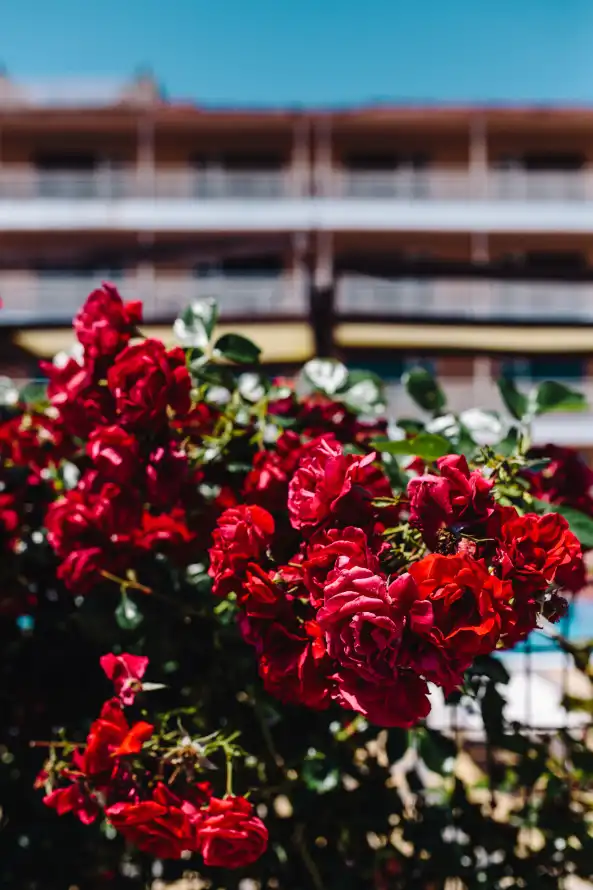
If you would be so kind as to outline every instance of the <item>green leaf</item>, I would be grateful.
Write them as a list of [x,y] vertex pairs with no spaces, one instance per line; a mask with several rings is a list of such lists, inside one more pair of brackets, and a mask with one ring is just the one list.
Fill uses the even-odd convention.
[[202,301],[196,301],[184,309],[174,324],[174,334],[184,346],[201,349],[205,349],[211,337],[218,318],[218,308],[215,300],[206,300]]
[[420,739],[418,748],[420,756],[428,768],[432,771],[441,774],[445,771],[446,761],[456,757],[457,751],[455,742],[436,730],[424,729],[420,735]]
[[435,414],[443,410],[446,405],[446,398],[443,391],[430,372],[422,368],[415,368],[403,375],[402,379],[409,395],[421,408]]
[[[31,381],[24,385],[18,394],[18,401],[28,406],[35,405],[39,405],[47,402],[47,389],[46,384],[40,381]],[[7,378],[0,378],[0,404],[5,405],[15,403],[14,394],[15,394],[14,385],[11,386]]]
[[579,540],[584,549],[593,549],[593,518],[573,508],[563,505],[559,505],[536,499],[533,499],[533,504],[539,513],[545,513],[556,512],[563,516],[568,522],[571,530]]
[[261,349],[249,339],[239,334],[225,334],[217,340],[214,348],[222,357],[232,362],[242,364],[253,364],[258,362],[261,351]]
[[586,409],[587,405],[584,395],[577,391],[573,390],[561,383],[554,381],[544,381],[530,393],[530,401],[534,415],[555,411],[581,411]]
[[508,684],[510,678],[507,670],[502,662],[497,658],[490,655],[484,655],[476,658],[472,666],[467,673],[473,676],[485,676],[495,683]]
[[321,759],[311,759],[305,761],[302,767],[301,776],[306,786],[311,790],[319,794],[323,794],[333,790],[338,786],[340,776],[338,769],[331,767]]
[[410,439],[403,439],[395,441],[381,440],[375,440],[371,446],[378,451],[394,455],[408,455],[417,456],[429,462],[452,452],[451,444],[442,436],[435,434],[421,433]]
[[124,630],[135,630],[141,624],[144,619],[137,605],[126,594],[122,592],[120,602],[114,613],[118,626]]
[[504,404],[513,417],[520,420],[528,414],[528,400],[526,396],[518,390],[514,381],[503,377],[497,381],[499,391]]
[[331,396],[346,385],[349,376],[348,371],[344,364],[335,359],[327,359],[315,358],[306,363],[302,371],[302,376],[313,388]]
[[407,730],[396,728],[392,728],[388,730],[386,742],[386,751],[390,765],[394,764],[403,758],[409,747],[409,734]]

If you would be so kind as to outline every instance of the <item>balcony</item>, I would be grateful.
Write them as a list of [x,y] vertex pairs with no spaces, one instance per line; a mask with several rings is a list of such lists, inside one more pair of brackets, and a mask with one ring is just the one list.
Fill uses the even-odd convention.
[[430,320],[443,319],[457,319],[461,321],[528,321],[535,322],[558,321],[578,323],[593,323],[593,283],[540,282],[532,283],[505,281],[440,280],[405,278],[397,280],[383,280],[364,276],[344,275],[337,286],[336,309],[339,315],[390,316],[395,320],[404,317],[425,318]]
[[440,168],[386,172],[336,170],[317,171],[289,168],[258,171],[225,169],[104,167],[86,171],[47,171],[13,165],[0,167],[0,231],[74,230],[143,232],[274,231],[560,232],[593,234],[593,169],[565,172],[542,172]]
[[[114,281],[125,299],[142,299],[144,306],[144,318],[148,321],[172,319],[192,301],[211,297],[217,300],[223,318],[259,317],[305,317],[307,310],[307,296],[304,284],[288,275],[252,277],[222,276],[201,279],[182,275],[140,275],[130,274]],[[3,305],[0,311],[0,325],[37,325],[45,323],[68,324],[85,300],[87,295],[100,284],[96,277],[82,276],[37,277],[16,274],[0,274],[0,295]]]
[[341,170],[334,175],[332,194],[350,199],[375,200],[453,201],[478,200],[509,202],[521,201],[532,202],[581,202],[593,199],[593,171],[554,171],[546,172],[523,170],[503,170],[493,169],[472,172],[461,168],[408,169],[402,168],[386,172]]

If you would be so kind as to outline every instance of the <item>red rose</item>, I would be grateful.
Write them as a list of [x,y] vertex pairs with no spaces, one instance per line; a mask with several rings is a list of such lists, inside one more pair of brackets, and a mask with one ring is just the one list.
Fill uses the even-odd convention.
[[148,431],[159,429],[167,423],[170,413],[185,416],[190,408],[191,379],[187,370],[184,351],[177,347],[167,351],[163,343],[153,339],[147,339],[141,343],[127,347],[119,354],[110,368],[107,377],[109,389],[114,395],[121,425]]
[[375,572],[379,570],[379,559],[370,549],[368,536],[361,528],[348,527],[343,529],[322,530],[310,539],[302,565],[305,585],[309,592],[311,604],[316,608],[322,605],[327,577],[338,561],[343,565],[351,564],[369,569]]
[[214,579],[213,594],[223,596],[237,589],[248,563],[252,561],[257,562],[262,559],[275,531],[275,525],[272,516],[264,509],[256,505],[241,505],[227,510],[220,516],[217,527],[213,533],[213,544],[210,550],[210,563],[209,574]]
[[582,567],[581,547],[577,538],[570,530],[567,520],[558,513],[551,513],[541,516],[534,514],[519,515],[513,507],[501,509],[497,517],[500,527],[496,558],[502,579],[513,581],[517,597],[529,592],[545,590],[552,583],[573,590],[576,579],[578,589]]
[[27,466],[36,474],[51,464],[57,464],[76,450],[71,438],[66,432],[60,419],[31,413],[13,418],[0,424],[0,458],[21,466]]
[[120,802],[105,809],[105,815],[121,835],[140,850],[158,858],[179,859],[184,851],[195,851],[197,843],[195,821],[190,814],[183,809],[183,802],[160,782],[154,790],[151,800],[136,803]]
[[91,794],[82,782],[77,779],[66,787],[55,789],[43,798],[43,803],[57,812],[59,816],[72,812],[83,824],[88,825],[93,823],[99,814],[100,809],[96,799]]
[[350,518],[364,519],[365,514],[372,514],[371,500],[380,495],[391,495],[391,487],[382,473],[372,466],[376,454],[371,453],[363,457],[344,454],[340,445],[331,436],[324,436],[313,447],[306,450],[298,468],[289,483],[288,510],[293,528],[309,531],[331,517],[334,525],[343,524]]
[[464,672],[478,655],[489,653],[495,649],[502,633],[503,614],[510,611],[513,594],[511,585],[489,574],[484,565],[465,554],[446,556],[431,554],[410,566],[409,573],[399,577],[390,585],[389,592],[396,608],[406,620],[406,630],[400,654],[400,665],[410,667],[418,674],[450,691],[458,685]]
[[428,686],[424,680],[411,671],[394,671],[390,681],[383,680],[377,683],[370,683],[355,671],[340,669],[335,678],[338,684],[334,697],[342,706],[363,715],[373,724],[384,727],[412,727],[427,716],[430,710],[430,703],[428,697]]
[[421,529],[425,540],[431,548],[435,549],[438,543],[437,533],[441,529],[478,531],[480,527],[494,511],[495,505],[491,495],[492,481],[485,479],[479,470],[470,471],[465,456],[449,455],[436,461],[440,475],[427,474],[411,479],[408,484],[408,495],[410,502],[410,523]]
[[111,699],[103,705],[100,716],[91,726],[87,739],[87,743],[82,760],[81,768],[86,776],[92,778],[95,786],[108,784],[116,766],[115,757],[139,753],[144,741],[151,737],[155,727],[142,721],[130,728],[123,712],[119,699]]
[[254,456],[252,469],[247,475],[244,488],[245,493],[249,502],[257,504],[271,511],[278,511],[285,510],[288,492],[288,481],[298,462],[301,450],[301,444],[300,437],[292,431],[284,432],[279,438],[271,451],[258,451]]
[[115,693],[124,705],[132,705],[136,693],[142,690],[141,680],[145,673],[150,660],[144,656],[137,656],[126,653],[116,655],[110,653],[100,657],[100,665],[108,678],[113,681]]
[[268,832],[264,824],[254,813],[253,806],[242,797],[229,797],[222,799],[212,797],[203,820],[197,827],[199,848],[206,866],[219,866],[227,868],[240,868],[255,862],[266,851],[268,840]]
[[386,579],[369,569],[355,566],[340,567],[340,563],[330,575],[324,591],[324,605],[317,614],[317,620],[324,633],[328,653],[330,657],[368,683],[390,682],[396,674],[397,656],[404,628],[404,621],[394,609],[388,592]]
[[188,478],[188,460],[186,452],[176,443],[172,441],[153,450],[149,457],[146,467],[146,487],[148,500],[152,506],[158,509],[165,509],[178,500],[181,490]]
[[47,394],[52,406],[59,411],[59,418],[67,432],[78,438],[86,438],[98,425],[107,425],[114,422],[115,403],[112,395],[106,387],[97,385],[93,380],[92,369],[87,365],[81,366],[74,358],[70,358],[62,368],[49,363],[42,363],[41,366],[48,378]]
[[139,446],[135,437],[115,424],[107,427],[99,427],[90,434],[87,446],[87,453],[96,468],[107,480],[123,485],[131,483],[136,475],[138,466]]
[[139,504],[131,490],[123,490],[113,483],[103,483],[95,473],[88,473],[79,481],[79,485],[49,507],[46,516],[47,538],[57,556],[63,560],[58,572],[68,588],[83,593],[101,580],[101,571],[108,571],[114,574],[126,570],[130,556],[130,536],[139,519]]
[[259,656],[259,670],[266,690],[275,697],[286,703],[302,704],[315,709],[324,709],[330,704],[330,684],[328,677],[331,664],[326,654],[321,630],[315,621],[311,621],[302,626],[292,626],[290,630],[285,623],[274,622],[262,628],[258,639],[255,628],[248,624],[242,628],[245,636],[246,626],[251,632],[250,642],[255,643]]
[[307,437],[313,438],[326,433],[329,428],[341,443],[363,443],[372,438],[385,433],[387,428],[387,421],[361,422],[355,413],[342,403],[334,401],[318,393],[304,397],[296,407],[295,413],[298,426]]
[[124,303],[116,288],[112,284],[104,283],[102,287],[92,292],[75,318],[73,325],[78,339],[85,349],[85,355],[92,360],[114,356],[127,345],[135,327],[142,321],[142,302],[132,302]]
[[142,518],[141,526],[136,537],[138,545],[141,549],[164,553],[177,560],[182,559],[188,555],[188,546],[194,539],[194,535],[188,528],[185,522],[185,512],[178,508],[170,512],[154,516],[145,511]]
[[529,457],[534,459],[543,458],[549,461],[543,469],[537,472],[530,470],[524,472],[530,483],[530,491],[535,497],[557,505],[568,505],[593,517],[593,470],[589,468],[578,452],[574,449],[551,445],[530,450]]
[[248,617],[268,620],[277,618],[287,606],[285,589],[277,572],[266,572],[254,563],[249,563],[238,601]]

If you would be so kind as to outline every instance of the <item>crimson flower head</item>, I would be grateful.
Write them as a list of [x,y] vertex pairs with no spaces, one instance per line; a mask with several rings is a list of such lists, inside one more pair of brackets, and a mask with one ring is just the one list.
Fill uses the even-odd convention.
[[352,670],[363,680],[373,683],[388,682],[393,677],[404,627],[404,620],[393,607],[385,577],[367,568],[349,565],[343,568],[339,565],[330,573],[324,592],[324,604],[317,614],[317,621],[324,632],[328,654],[343,667]]
[[124,303],[116,288],[112,284],[104,283],[101,288],[94,290],[89,296],[74,320],[74,328],[78,339],[85,349],[85,355],[92,360],[113,357],[127,345],[137,324],[142,321],[142,304],[138,302]]
[[126,653],[119,655],[110,653],[100,657],[100,664],[107,677],[113,681],[115,692],[124,705],[131,705],[137,692],[141,691],[142,687],[141,680],[145,673],[149,662],[149,658],[142,656],[137,656]]
[[98,427],[90,434],[87,446],[87,453],[97,470],[107,479],[120,485],[129,484],[133,479],[137,471],[139,451],[138,441],[133,435],[116,425]]
[[389,594],[397,610],[407,621],[399,655],[399,663],[450,692],[461,682],[463,673],[479,655],[490,653],[496,648],[503,632],[506,615],[512,612],[513,589],[509,582],[504,582],[489,573],[483,563],[465,554],[449,555],[430,554],[409,567],[409,572],[395,579],[389,587]]
[[100,811],[97,801],[86,788],[82,781],[75,780],[69,785],[55,789],[43,798],[43,803],[56,811],[58,815],[64,815],[71,812],[85,825],[92,824],[96,819]]
[[486,479],[479,470],[470,471],[465,457],[461,455],[448,455],[436,461],[439,475],[426,474],[412,478],[408,484],[408,495],[410,502],[410,523],[421,529],[426,543],[433,549],[437,547],[439,530],[446,528],[455,531],[462,529],[471,532],[479,532],[484,523],[493,512],[495,507],[491,492],[493,484],[491,480]]
[[288,509],[291,523],[294,528],[309,532],[330,518],[334,526],[348,524],[348,518],[360,520],[372,514],[371,505],[373,498],[383,495],[391,496],[391,487],[385,476],[373,466],[375,453],[359,456],[344,453],[340,444],[331,436],[323,436],[306,450],[289,484]]
[[195,824],[197,817],[195,809],[186,807],[183,802],[163,783],[159,782],[154,789],[151,799],[134,802],[117,802],[106,809],[105,814],[111,823],[124,838],[140,850],[158,858],[169,859],[179,859],[184,851],[195,851],[197,847],[196,829]]
[[585,462],[577,450],[571,448],[552,445],[529,450],[529,457],[547,459],[548,463],[544,468],[536,472],[530,469],[525,472],[525,477],[529,480],[531,493],[536,497],[556,505],[568,505],[593,517],[593,471]]
[[186,366],[185,355],[182,349],[176,347],[168,351],[162,342],[154,339],[147,339],[140,343],[125,348],[117,357],[109,369],[107,377],[109,389],[115,398],[116,408],[121,425],[128,429],[155,431],[166,425],[171,414],[185,416],[190,410],[190,400],[191,380]]
[[256,562],[260,561],[271,541],[275,530],[274,519],[266,510],[256,505],[241,505],[227,509],[219,518],[218,525],[213,534],[213,544],[210,550],[210,564],[209,573],[213,580],[213,591],[215,595],[223,596],[235,590],[240,584],[249,562]]
[[228,868],[240,868],[255,862],[266,851],[268,840],[268,831],[264,824],[254,813],[252,804],[244,798],[231,796],[223,799],[212,797],[203,819],[197,826],[197,832],[199,849],[207,866],[220,866]]
[[114,772],[116,765],[115,758],[135,754],[141,750],[143,742],[150,738],[155,726],[143,721],[138,722],[130,728],[124,715],[121,702],[117,699],[111,699],[103,705],[99,718],[92,723],[87,739],[87,744],[82,758],[81,767],[87,778],[92,778],[95,787],[107,786]]
[[513,582],[518,597],[536,591],[543,591],[552,584],[571,590],[578,590],[583,581],[582,556],[580,542],[570,530],[567,520],[559,514],[554,512],[540,516],[536,514],[519,515],[513,507],[500,509],[496,519],[500,524],[496,559],[500,576]]

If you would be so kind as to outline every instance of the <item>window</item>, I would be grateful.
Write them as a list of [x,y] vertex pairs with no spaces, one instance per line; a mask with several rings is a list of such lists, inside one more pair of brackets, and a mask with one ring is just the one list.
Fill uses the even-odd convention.
[[530,359],[517,358],[505,360],[502,364],[501,369],[502,376],[511,379],[517,378],[536,382],[546,380],[557,380],[578,381],[585,377],[585,361],[579,357],[561,358],[550,356],[548,357],[538,357]]
[[214,262],[200,263],[195,267],[195,275],[199,278],[223,277],[228,278],[273,278],[281,276],[284,270],[284,264],[281,257],[264,255],[259,257],[244,257],[230,258]]

